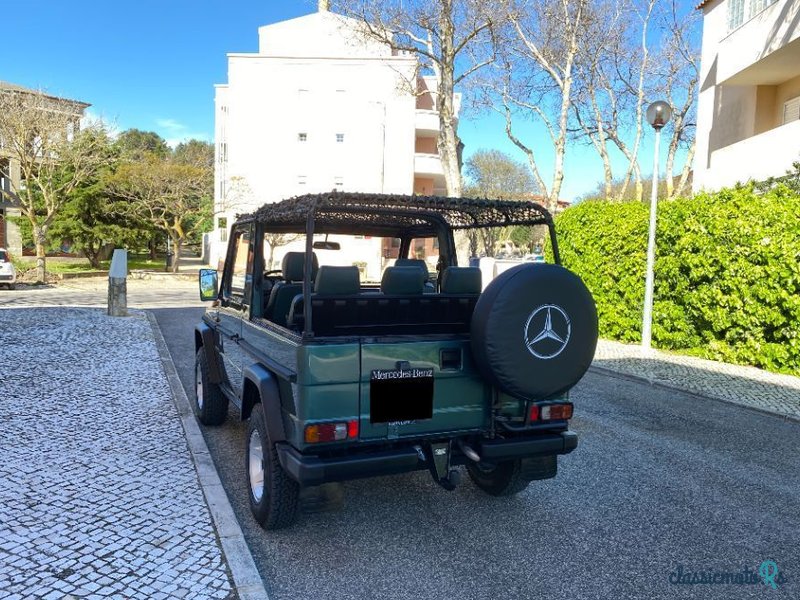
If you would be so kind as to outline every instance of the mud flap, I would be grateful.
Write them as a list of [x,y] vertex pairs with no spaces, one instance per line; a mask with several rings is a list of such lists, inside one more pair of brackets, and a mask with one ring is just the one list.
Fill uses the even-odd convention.
[[461,475],[459,471],[450,468],[451,442],[429,444],[428,451],[429,456],[427,457],[429,469],[434,480],[445,489],[449,491],[454,490],[460,481]]

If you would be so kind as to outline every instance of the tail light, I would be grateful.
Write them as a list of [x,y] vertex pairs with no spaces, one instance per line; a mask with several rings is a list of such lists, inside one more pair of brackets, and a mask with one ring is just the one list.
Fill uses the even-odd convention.
[[340,441],[347,439],[354,439],[358,437],[358,420],[352,420],[348,422],[311,424],[306,426],[304,438],[306,443],[320,443]]
[[540,422],[556,420],[567,420],[572,418],[573,414],[573,403],[552,403],[550,404],[532,404],[530,408],[529,417],[530,422]]

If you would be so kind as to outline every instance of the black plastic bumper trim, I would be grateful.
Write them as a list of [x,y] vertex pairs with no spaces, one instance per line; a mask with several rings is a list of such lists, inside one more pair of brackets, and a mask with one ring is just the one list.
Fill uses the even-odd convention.
[[[292,478],[302,485],[311,486],[331,482],[408,472],[426,468],[426,463],[420,460],[417,451],[412,446],[343,457],[323,458],[312,455],[304,455],[287,443],[277,443],[276,448],[281,466]],[[494,461],[552,455],[567,454],[576,448],[578,437],[573,431],[541,435],[529,438],[485,440],[481,443],[479,453],[484,461]],[[459,455],[453,455],[451,464],[463,464],[467,459]]]
[[557,434],[539,435],[534,437],[514,439],[483,440],[479,452],[483,460],[492,461],[541,456],[567,454],[577,447],[578,437],[576,433],[571,431],[565,431]]
[[422,468],[426,465],[421,462],[415,448],[403,448],[341,458],[323,458],[302,454],[287,444],[275,444],[281,466],[291,477],[301,484],[311,486],[329,482],[408,472]]

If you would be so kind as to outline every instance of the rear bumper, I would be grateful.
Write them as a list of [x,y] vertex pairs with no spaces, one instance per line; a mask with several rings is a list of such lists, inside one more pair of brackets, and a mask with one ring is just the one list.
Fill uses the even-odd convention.
[[[302,454],[287,443],[276,443],[277,454],[282,467],[293,479],[305,486],[319,485],[323,483],[408,472],[428,468],[428,463],[420,457],[417,447],[425,447],[425,443],[415,444],[410,442],[408,446],[370,452],[361,452],[350,456],[324,457]],[[509,440],[485,440],[480,444],[478,452],[483,460],[492,462],[506,460],[567,454],[577,447],[578,436],[574,432],[565,431],[560,433],[551,433],[524,438],[517,438]],[[451,457],[451,464],[463,464],[468,459],[455,450]]]

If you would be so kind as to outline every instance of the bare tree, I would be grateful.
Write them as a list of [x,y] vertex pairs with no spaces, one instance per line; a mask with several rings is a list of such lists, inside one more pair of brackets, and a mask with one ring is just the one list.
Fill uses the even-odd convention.
[[[634,197],[642,200],[644,183],[639,162],[639,155],[644,133],[644,110],[650,101],[663,98],[670,102],[673,112],[667,158],[666,197],[672,197],[687,184],[691,166],[696,90],[698,79],[698,49],[695,45],[698,17],[693,10],[681,15],[674,0],[602,0],[594,4],[593,13],[600,17],[589,24],[580,59],[577,64],[577,95],[573,106],[579,133],[588,138],[597,151],[604,165],[604,194],[607,199],[630,198],[629,183],[634,186]],[[623,156],[627,164],[624,176],[616,179],[611,169],[609,146],[616,148]],[[675,188],[674,164],[680,148],[687,148],[688,157]]]
[[[506,30],[495,34],[495,52],[498,56],[497,69],[481,83],[485,105],[504,116],[507,136],[525,155],[536,183],[547,199],[548,210],[555,211],[564,177],[564,161],[570,131],[569,126],[570,114],[574,100],[575,65],[586,26],[588,0],[561,0],[557,2],[531,2],[524,0],[505,0]],[[522,140],[515,120],[528,119],[542,124],[553,147],[552,177],[546,182],[539,149]]]
[[[643,126],[644,109],[653,83],[651,48],[651,23],[657,0],[610,0],[593,4],[593,19],[588,26],[578,66],[578,98],[573,106],[579,133],[589,138],[604,164],[604,194],[606,198],[620,200],[629,196],[628,187],[633,182],[635,198],[642,199],[643,185],[639,154],[644,131]],[[620,179],[615,178],[611,169],[610,148],[615,148],[624,157],[626,165],[624,176]]]
[[49,228],[73,191],[111,161],[107,131],[99,121],[80,129],[80,117],[84,105],[38,92],[3,89],[0,93],[0,139],[3,153],[19,166],[20,183],[16,185],[10,173],[3,173],[12,183],[12,193],[19,204],[21,213],[31,223],[37,258],[37,281],[44,282],[46,277],[46,251]]
[[357,19],[363,24],[366,35],[391,47],[394,51],[412,53],[419,58],[419,69],[411,83],[416,90],[418,76],[425,72],[432,72],[437,83],[434,98],[439,121],[437,145],[443,168],[448,196],[459,197],[461,193],[460,159],[459,152],[460,141],[456,129],[456,87],[473,74],[494,60],[493,45],[488,42],[492,35],[494,23],[493,15],[488,9],[493,4],[476,0],[387,0],[380,2],[369,0],[340,0],[333,5],[343,14]]
[[[661,26],[664,32],[658,64],[662,67],[656,71],[655,84],[655,91],[670,103],[673,114],[671,124],[672,133],[669,140],[666,166],[667,198],[672,198],[683,193],[689,179],[695,149],[696,97],[699,78],[699,61],[700,49],[697,44],[697,33],[701,18],[697,10],[690,10],[685,14],[681,13],[675,1],[671,0],[669,6],[661,20]],[[673,185],[676,155],[681,147],[687,149],[687,158],[681,170],[677,186]]]

